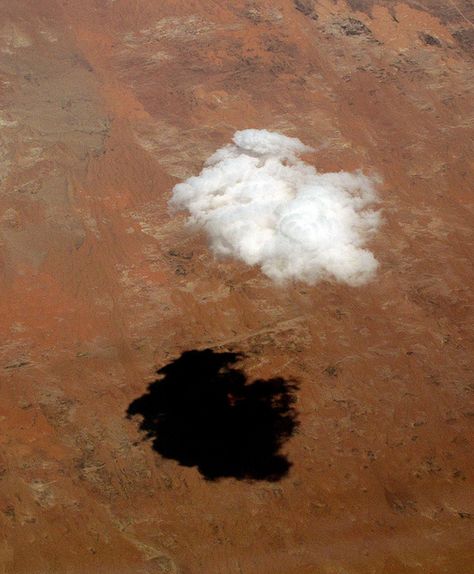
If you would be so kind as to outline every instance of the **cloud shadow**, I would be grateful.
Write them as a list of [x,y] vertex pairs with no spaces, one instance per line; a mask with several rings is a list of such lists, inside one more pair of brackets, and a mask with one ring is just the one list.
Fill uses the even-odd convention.
[[128,419],[136,415],[141,415],[139,427],[152,442],[154,450],[165,458],[177,460],[183,466],[196,467],[206,479],[211,480],[227,477],[239,479],[277,481],[288,473],[291,463],[280,452],[282,445],[294,432],[297,426],[296,415],[294,408],[296,383],[280,378],[248,382],[247,375],[234,365],[243,358],[242,354],[230,352],[216,352],[210,349],[188,351],[158,371],[159,378],[150,384],[146,393],[132,402],[127,409]]

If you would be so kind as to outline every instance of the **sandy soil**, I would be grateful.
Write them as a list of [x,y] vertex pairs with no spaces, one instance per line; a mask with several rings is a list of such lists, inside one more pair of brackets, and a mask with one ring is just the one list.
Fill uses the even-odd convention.
[[[0,0],[0,271],[0,572],[6,574],[147,573],[218,574],[463,574],[473,571],[472,347],[474,107],[474,7],[468,0],[418,2],[303,0],[248,1],[178,0]],[[277,288],[257,270],[232,261],[215,261],[203,238],[188,233],[182,215],[170,217],[166,207],[173,184],[199,171],[208,155],[245,127],[268,128],[296,137],[320,150],[305,158],[322,170],[361,169],[382,175],[381,197],[385,223],[370,246],[381,264],[376,280],[361,289],[327,283]],[[144,395],[157,372],[188,350],[245,353],[238,366],[249,380],[279,378],[296,381],[294,433],[280,447],[290,471],[278,480],[226,478],[210,481],[197,466],[161,456],[140,429],[140,416],[127,417],[127,409]]]

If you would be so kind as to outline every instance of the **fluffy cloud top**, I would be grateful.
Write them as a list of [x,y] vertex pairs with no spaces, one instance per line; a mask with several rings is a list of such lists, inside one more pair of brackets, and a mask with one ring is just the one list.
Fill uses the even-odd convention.
[[359,285],[371,279],[378,265],[372,253],[364,247],[366,240],[379,227],[380,215],[369,207],[376,200],[375,181],[360,172],[320,173],[312,166],[299,159],[300,154],[313,150],[297,139],[264,130],[248,129],[234,133],[233,143],[218,150],[211,156],[200,174],[174,186],[170,207],[174,209],[185,209],[190,213],[189,223],[206,231],[212,249],[217,255],[234,257],[250,265],[259,265],[264,273],[275,281],[298,280],[313,284],[319,280],[332,278],[351,285]]

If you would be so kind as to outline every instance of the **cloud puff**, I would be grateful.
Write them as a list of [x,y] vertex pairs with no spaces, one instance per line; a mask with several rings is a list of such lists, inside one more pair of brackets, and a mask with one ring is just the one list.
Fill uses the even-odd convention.
[[264,130],[248,129],[234,133],[233,143],[218,150],[209,158],[200,174],[176,185],[170,203],[170,208],[187,210],[190,215],[188,222],[206,231],[212,249],[217,255],[234,257],[250,265],[259,265],[264,273],[274,281],[299,280],[311,284],[323,279],[334,279],[352,285],[361,285],[372,277],[378,265],[372,253],[364,247],[366,240],[379,227],[380,214],[368,207],[376,200],[375,181],[361,172],[320,173],[312,166],[299,159],[299,155],[313,150],[297,139]]

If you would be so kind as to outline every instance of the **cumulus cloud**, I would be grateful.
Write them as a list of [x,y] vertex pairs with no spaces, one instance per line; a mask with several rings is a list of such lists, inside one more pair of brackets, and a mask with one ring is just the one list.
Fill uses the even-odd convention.
[[265,130],[248,129],[234,133],[233,143],[218,150],[209,158],[200,174],[175,185],[170,203],[170,208],[189,211],[189,224],[205,230],[214,253],[221,256],[230,256],[261,268],[262,272],[275,281],[299,280],[311,284],[323,279],[334,279],[352,285],[360,285],[371,279],[378,265],[372,253],[364,246],[366,241],[378,228],[380,221],[379,213],[368,207],[376,201],[375,180],[359,172],[319,173],[315,168],[300,159],[300,155],[313,150],[297,139]]

